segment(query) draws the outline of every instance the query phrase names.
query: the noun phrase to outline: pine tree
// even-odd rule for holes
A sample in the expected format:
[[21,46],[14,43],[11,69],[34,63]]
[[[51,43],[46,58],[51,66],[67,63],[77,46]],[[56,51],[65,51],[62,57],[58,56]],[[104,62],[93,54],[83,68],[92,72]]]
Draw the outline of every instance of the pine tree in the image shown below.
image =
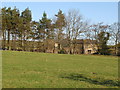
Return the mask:
[[108,48],[107,45],[107,41],[109,40],[110,34],[107,32],[102,31],[102,33],[101,31],[98,35],[98,43],[99,45],[98,52],[103,55],[109,54]]
[[[23,32],[22,30],[23,38],[23,46],[24,44],[23,49],[24,51],[28,49],[30,47],[26,46],[28,38],[28,36],[30,32],[31,28],[30,29],[31,25],[31,21],[32,19],[31,10],[30,12],[29,8],[26,8],[22,13],[21,17],[23,21],[23,30],[22,28]],[[26,49],[26,47],[27,47],[27,48]]]
[[12,11],[12,32],[11,30],[12,38],[12,43],[11,48],[14,50],[16,50],[17,46],[16,48],[18,34],[20,32],[18,31],[19,25],[19,16],[20,18],[19,14],[20,16],[19,10],[15,7]]
[[38,39],[37,36],[38,38],[38,28],[37,28],[39,23],[35,21],[32,21],[31,26],[31,30],[29,35],[29,39],[31,39],[33,43],[32,44],[32,48],[31,46],[32,49],[30,50],[35,51],[36,45],[35,46],[35,41],[39,40]]
[[1,10],[2,14],[2,49],[4,50],[6,47],[6,27],[7,29],[6,22],[6,17],[7,19],[6,14],[6,7],[2,8],[2,12]]
[[[42,19],[39,21],[39,25],[40,23],[39,28],[40,36],[43,43],[42,47],[43,45],[43,52],[47,51],[46,50],[45,44],[48,38],[49,40],[51,37],[51,30],[52,32],[51,23],[52,21],[51,20],[47,18],[47,15],[44,11]],[[48,45],[47,46],[48,48]]]
[[56,32],[57,36],[57,42],[60,42],[62,40],[63,34],[63,30],[64,32],[63,28],[64,28],[66,24],[65,19],[65,17],[62,11],[60,9],[57,15],[54,15],[58,18],[57,19],[55,23]]
[[10,50],[11,48],[10,49],[11,44],[10,46],[11,42],[10,44],[10,39],[12,27],[12,11],[10,7],[7,9],[6,10],[6,24],[7,36],[7,49]]

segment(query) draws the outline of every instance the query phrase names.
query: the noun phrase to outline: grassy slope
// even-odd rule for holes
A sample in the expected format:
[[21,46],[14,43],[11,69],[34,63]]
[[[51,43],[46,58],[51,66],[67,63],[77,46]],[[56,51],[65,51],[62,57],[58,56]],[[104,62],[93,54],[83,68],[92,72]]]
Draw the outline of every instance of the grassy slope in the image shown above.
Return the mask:
[[7,51],[3,51],[3,87],[5,88],[9,87],[16,88],[41,88],[79,88],[91,88],[95,87],[96,88],[117,87],[118,65],[118,59],[117,57],[107,56],[101,56],[81,55],[73,55],[53,54],[37,53],[27,52],[23,52]]

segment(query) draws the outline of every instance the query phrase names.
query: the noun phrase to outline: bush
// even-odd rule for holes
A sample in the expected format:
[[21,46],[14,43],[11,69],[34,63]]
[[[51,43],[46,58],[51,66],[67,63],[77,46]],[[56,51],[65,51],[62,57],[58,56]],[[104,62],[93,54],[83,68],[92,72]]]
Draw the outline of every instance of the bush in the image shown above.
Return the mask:
[[63,49],[58,52],[60,54],[65,54],[67,52]]

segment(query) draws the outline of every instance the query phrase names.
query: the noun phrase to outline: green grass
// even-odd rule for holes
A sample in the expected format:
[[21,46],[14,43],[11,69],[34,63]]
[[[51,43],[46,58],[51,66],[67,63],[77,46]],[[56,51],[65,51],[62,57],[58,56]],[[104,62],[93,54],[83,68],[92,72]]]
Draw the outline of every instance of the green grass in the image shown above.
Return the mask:
[[75,55],[55,54],[38,53],[34,52],[24,52],[8,51],[4,51],[2,52],[3,58],[3,88],[111,88],[118,87],[118,57],[108,56],[102,56],[84,55]]

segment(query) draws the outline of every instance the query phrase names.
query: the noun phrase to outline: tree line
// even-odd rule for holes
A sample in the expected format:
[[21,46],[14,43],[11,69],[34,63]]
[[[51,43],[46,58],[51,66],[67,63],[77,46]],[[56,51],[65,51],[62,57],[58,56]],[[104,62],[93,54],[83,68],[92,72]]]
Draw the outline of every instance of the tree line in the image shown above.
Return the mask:
[[[37,21],[32,21],[32,13],[30,9],[28,8],[27,8],[23,11],[20,14],[19,8],[18,10],[15,6],[13,9],[10,7],[7,8],[5,7],[1,9],[1,21],[0,27],[2,39],[1,38],[2,44],[2,49],[5,50],[11,50],[28,51],[32,51],[45,52],[50,48],[55,48],[55,42],[59,43],[58,44],[58,45],[65,40],[64,45],[60,46],[58,50],[61,50],[62,52],[62,47],[66,45],[69,54],[74,54],[76,49],[77,43],[76,41],[79,39],[84,40],[88,40],[92,43],[91,41],[96,41],[96,46],[98,47],[98,51],[96,51],[100,54],[108,54],[110,50],[110,47],[115,49],[114,50],[114,54],[118,55],[118,49],[120,46],[120,41],[119,37],[120,37],[119,23],[116,22],[110,25],[105,25],[102,23],[101,23],[90,25],[89,22],[85,21],[82,15],[77,10],[73,9],[69,10],[67,13],[63,13],[62,10],[59,10],[55,15],[53,19],[48,18],[46,12],[43,12],[42,18]],[[111,46],[110,45],[110,43],[107,42],[112,42],[115,44]],[[72,53],[71,51],[72,49]]]

